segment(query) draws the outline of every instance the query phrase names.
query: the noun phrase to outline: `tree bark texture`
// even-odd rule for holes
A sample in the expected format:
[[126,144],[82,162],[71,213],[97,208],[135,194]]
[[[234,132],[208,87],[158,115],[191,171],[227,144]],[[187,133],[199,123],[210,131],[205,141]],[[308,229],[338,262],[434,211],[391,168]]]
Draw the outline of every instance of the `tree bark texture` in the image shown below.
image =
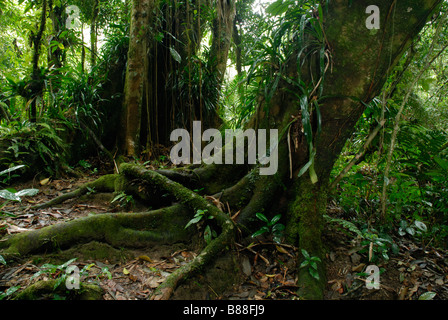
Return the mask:
[[[290,132],[283,136],[279,146],[279,166],[290,167],[285,176],[280,177],[288,188],[287,231],[288,240],[306,250],[312,256],[323,257],[323,246],[321,236],[323,225],[322,215],[325,211],[326,201],[326,192],[332,168],[347,140],[353,132],[355,126],[365,109],[365,105],[380,93],[390,70],[393,68],[439,4],[439,0],[413,1],[353,1],[350,6],[345,0],[330,1],[326,11],[326,1],[322,1],[324,12],[323,28],[325,33],[326,49],[329,66],[324,79],[322,96],[308,96],[308,101],[319,99],[321,118],[321,133],[317,133],[317,115],[314,111],[311,115],[314,136],[313,142],[316,152],[314,167],[318,181],[313,184],[310,180],[310,176],[306,173],[299,178],[298,173],[309,160],[310,151],[307,144],[301,120],[301,102],[293,93],[296,88],[286,81],[281,81],[276,92],[270,102],[269,107],[265,109],[266,101],[261,105],[250,125],[262,128],[278,128],[280,132]],[[308,298],[321,298],[324,284],[324,274],[319,282],[304,271],[301,275],[299,282],[308,292]],[[321,75],[313,70],[320,70],[314,61],[318,60],[311,56],[301,69],[302,75],[306,75],[311,87],[316,86]],[[373,4],[380,8],[380,30],[369,30],[366,26],[366,20],[369,16],[366,12],[366,8]],[[291,57],[286,69],[289,76],[297,76],[297,57]]]
[[145,62],[148,45],[147,40],[150,14],[150,10],[153,0],[134,0],[131,15],[130,42],[128,56],[124,93],[122,131],[123,136],[121,140],[122,144],[122,149],[128,155],[133,156],[137,156],[139,152],[141,119],[141,111],[145,85],[147,79],[148,71]]

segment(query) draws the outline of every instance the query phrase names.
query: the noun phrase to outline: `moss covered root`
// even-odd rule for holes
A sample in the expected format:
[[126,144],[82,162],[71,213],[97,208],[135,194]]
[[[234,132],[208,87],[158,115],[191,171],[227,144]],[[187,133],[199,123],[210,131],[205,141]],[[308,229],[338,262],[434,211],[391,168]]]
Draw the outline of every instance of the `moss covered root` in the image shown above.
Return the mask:
[[41,209],[46,208],[62,203],[67,200],[79,197],[87,193],[91,190],[94,190],[98,192],[114,192],[116,189],[116,183],[118,180],[119,175],[112,174],[103,176],[96,180],[92,182],[87,183],[75,190],[71,192],[66,193],[51,200],[47,202],[33,206],[32,209]]
[[64,249],[80,243],[95,241],[105,242],[117,247],[121,246],[128,247],[138,247],[163,243],[170,243],[187,240],[190,236],[184,228],[188,220],[186,207],[180,205],[174,206],[152,211],[139,213],[125,213],[101,214],[82,218],[11,236],[4,241],[0,242],[0,253],[5,257],[23,256],[34,252],[50,252],[60,249]]
[[70,291],[65,288],[64,283],[62,283],[55,288],[55,285],[57,285],[57,279],[52,279],[50,280],[45,280],[39,281],[21,291],[15,296],[14,296],[13,300],[41,300],[46,297],[48,297],[48,299],[52,299],[56,295],[63,297],[68,300],[102,300],[103,290],[99,286],[91,284],[87,284],[81,283],[79,289]]
[[156,172],[147,170],[139,166],[127,164],[123,164],[120,168],[122,173],[129,176],[138,177],[158,186],[169,192],[179,200],[183,204],[188,206],[195,212],[200,209],[205,210],[214,217],[221,228],[221,232],[219,236],[210,242],[197,257],[171,274],[155,291],[149,298],[155,300],[165,300],[169,299],[177,286],[183,280],[199,270],[213,259],[230,245],[235,233],[235,226],[232,220],[220,210],[202,197],[185,187]]

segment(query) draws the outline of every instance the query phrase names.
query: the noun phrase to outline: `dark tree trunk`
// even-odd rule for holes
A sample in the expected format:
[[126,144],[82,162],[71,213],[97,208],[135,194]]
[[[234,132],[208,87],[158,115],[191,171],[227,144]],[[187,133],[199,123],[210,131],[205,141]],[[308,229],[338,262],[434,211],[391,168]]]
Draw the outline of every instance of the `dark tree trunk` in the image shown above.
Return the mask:
[[[298,173],[309,160],[310,151],[304,135],[301,120],[293,123],[290,131],[299,134],[290,136],[290,146],[281,148],[291,150],[291,162],[279,159],[279,164],[290,167],[286,176],[281,177],[292,189],[288,193],[287,230],[288,240],[306,250],[310,255],[323,258],[323,246],[321,236],[323,225],[322,215],[326,207],[326,195],[331,171],[348,138],[352,135],[355,125],[365,110],[365,103],[369,103],[382,89],[388,74],[417,35],[441,1],[435,0],[398,2],[385,0],[375,2],[381,13],[381,28],[375,32],[366,28],[366,8],[373,3],[366,1],[355,1],[349,6],[345,0],[330,1],[323,23],[327,45],[327,51],[331,66],[325,75],[323,92],[319,100],[322,126],[321,132],[317,135],[317,124],[313,124],[315,154],[314,169],[318,180],[313,184],[307,172],[299,178]],[[292,118],[301,119],[301,107],[297,97],[284,89],[294,90],[288,83],[282,83],[274,96],[267,112],[261,107],[255,119],[264,119],[260,125],[267,128],[274,127],[286,132]],[[325,284],[323,272],[319,282],[305,270],[301,270],[299,282],[309,298],[322,298],[322,289]],[[310,58],[303,68],[303,74],[309,74],[308,70],[319,70],[317,65],[312,65],[316,59]],[[296,58],[293,57],[287,70],[294,72]],[[317,73],[313,75],[314,86],[321,75]],[[288,145],[287,136],[279,143]],[[308,97],[309,101],[317,97],[317,95]],[[287,157],[285,151],[278,157]],[[310,116],[316,118],[315,113]]]
[[[129,79],[135,75],[134,83],[142,87],[128,87],[125,91],[125,99],[130,94],[134,96],[134,102],[124,101],[123,116],[128,118],[128,123],[123,126],[119,146],[124,154],[135,155],[144,150],[147,158],[158,157],[158,145],[171,145],[170,135],[173,130],[179,128],[192,129],[193,120],[201,120],[203,129],[220,127],[221,123],[217,110],[219,105],[219,94],[227,64],[228,53],[230,48],[235,10],[235,1],[216,1],[215,14],[213,21],[212,44],[206,64],[196,57],[202,36],[202,30],[207,21],[201,21],[201,13],[208,4],[203,0],[192,1],[187,2],[185,6],[179,6],[174,3],[157,2],[148,13],[146,24],[154,26],[141,42],[135,42],[132,29],[127,76]],[[132,73],[130,69],[136,62],[140,71]],[[137,16],[133,15],[131,25],[138,24],[136,20]],[[155,16],[161,13],[165,15],[165,19],[159,19]],[[136,61],[131,60],[131,56],[135,57]],[[204,100],[210,101],[206,106]]]
[[153,2],[152,0],[134,0],[131,15],[130,43],[129,48],[126,75],[124,94],[124,106],[121,137],[121,148],[128,156],[138,156],[140,145],[140,129],[142,110],[142,104],[145,91],[145,84],[148,78],[146,59],[148,44],[147,45],[149,19],[151,6]]
[[33,41],[34,53],[33,51],[32,72],[32,81],[30,90],[32,93],[32,101],[30,107],[30,122],[37,122],[37,97],[41,94],[43,86],[42,85],[40,72],[39,67],[40,50],[42,38],[43,34],[45,30],[47,15],[47,0],[42,0],[42,8],[41,19],[38,32],[34,36]]
[[92,68],[96,65],[97,47],[97,20],[99,12],[99,0],[95,0],[93,8],[91,25],[90,32],[91,51],[90,60],[91,68]]

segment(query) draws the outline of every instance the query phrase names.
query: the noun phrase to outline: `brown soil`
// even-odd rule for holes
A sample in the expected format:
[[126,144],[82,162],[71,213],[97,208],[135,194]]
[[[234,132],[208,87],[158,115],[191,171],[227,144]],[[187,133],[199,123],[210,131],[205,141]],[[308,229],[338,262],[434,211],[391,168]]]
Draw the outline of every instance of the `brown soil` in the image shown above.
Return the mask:
[[[146,299],[161,282],[172,272],[195,257],[200,249],[191,244],[180,244],[135,250],[113,248],[106,244],[90,243],[76,247],[61,253],[36,255],[22,261],[0,266],[0,293],[6,292],[8,288],[20,286],[19,291],[40,280],[56,278],[62,275],[62,271],[52,274],[45,272],[36,277],[32,277],[47,263],[58,265],[76,257],[74,263],[80,269],[89,269],[81,277],[81,282],[98,284],[103,290],[103,300],[135,300]],[[380,278],[380,289],[366,289],[365,268],[370,264],[368,254],[363,252],[355,236],[329,225],[325,232],[327,279],[326,300],[415,300],[427,292],[435,292],[434,299],[448,299],[448,258],[445,251],[429,247],[423,248],[411,239],[396,238],[396,242],[400,250],[397,255],[391,255],[390,260],[375,262],[382,271]],[[297,248],[287,245],[277,245],[268,239],[256,239],[249,238],[238,240],[229,252],[218,258],[200,274],[187,281],[176,290],[173,299],[274,300],[289,299],[299,299],[295,293],[297,280],[295,276]],[[32,211],[31,206],[72,190],[82,184],[97,177],[92,176],[85,179],[65,179],[49,181],[33,181],[14,186],[18,190],[32,187],[41,190],[37,196],[22,199],[22,203],[10,203],[2,209],[12,214],[0,217],[0,236],[38,228],[91,214],[101,214],[120,210],[119,205],[110,203],[113,195],[92,193],[82,198],[71,200],[52,208]],[[139,210],[134,207],[129,210]]]

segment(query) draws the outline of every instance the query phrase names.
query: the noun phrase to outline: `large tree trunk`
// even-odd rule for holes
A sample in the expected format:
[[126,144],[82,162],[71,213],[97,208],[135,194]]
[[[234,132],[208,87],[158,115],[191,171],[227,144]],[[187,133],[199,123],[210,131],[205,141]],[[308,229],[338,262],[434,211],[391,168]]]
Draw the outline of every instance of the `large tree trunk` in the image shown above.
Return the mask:
[[205,120],[209,127],[216,128],[220,126],[221,122],[218,114],[219,102],[219,95],[227,68],[228,56],[230,48],[232,42],[234,23],[236,12],[235,0],[216,0],[216,15],[213,22],[212,31],[213,39],[208,60],[209,66],[209,72],[217,77],[216,82],[217,87],[216,90],[210,90],[210,92],[205,92],[218,108],[207,113],[207,117]]
[[[320,102],[322,130],[313,140],[316,151],[314,167],[318,180],[314,185],[307,174],[297,179],[298,172],[308,160],[309,151],[305,143],[306,139],[302,134],[295,138],[297,148],[291,147],[294,152],[292,157],[293,187],[292,201],[288,211],[288,238],[314,256],[323,257],[321,234],[323,223],[322,218],[326,205],[326,192],[332,168],[347,140],[353,132],[355,125],[365,110],[365,103],[369,103],[381,91],[388,74],[422,28],[440,1],[436,0],[398,2],[385,0],[379,1],[355,1],[349,6],[345,0],[331,1],[323,22],[327,43],[327,48],[331,54],[331,67],[325,76],[324,87]],[[297,116],[300,109],[296,100],[288,94],[281,93],[281,88],[278,94],[283,96],[280,104],[274,104],[267,116],[277,119],[282,114]],[[322,298],[322,289],[324,285],[324,273],[319,282],[303,269],[300,274],[300,282],[309,298]],[[381,11],[381,28],[377,32],[366,29],[366,8],[374,3]],[[280,119],[283,129],[289,118],[284,116]],[[312,132],[318,132],[315,125]],[[279,109],[289,110],[279,113]],[[302,132],[300,127],[296,132]],[[318,79],[318,73],[314,79]]]
[[31,93],[31,97],[32,101],[30,107],[30,122],[37,122],[37,99],[42,93],[43,87],[40,73],[39,64],[41,44],[42,37],[45,30],[47,15],[47,0],[42,0],[42,9],[40,25],[36,35],[33,35],[33,43],[34,49],[32,63],[32,81],[30,89]]
[[[49,16],[52,22],[53,30],[53,34],[49,41],[51,45],[51,41],[55,41],[59,43],[66,45],[60,37],[62,32],[65,30],[65,20],[63,19],[64,9],[59,3],[53,4],[53,1],[49,1],[49,8],[50,12]],[[58,46],[50,46],[48,56],[48,65],[49,69],[53,68],[58,69],[62,67],[64,58],[64,51]]]
[[132,14],[130,33],[130,40],[124,93],[123,118],[122,122],[121,143],[121,148],[128,156],[138,156],[139,152],[140,138],[141,111],[146,81],[147,81],[148,71],[146,62],[147,50],[148,44],[147,44],[150,10],[153,0],[133,0]]
[[92,16],[90,32],[90,36],[91,50],[90,60],[91,68],[95,67],[96,62],[97,50],[97,20],[99,12],[99,0],[95,0],[94,2]]
[[[143,17],[133,14],[131,18],[131,35],[123,115],[126,119],[119,145],[123,154],[136,155],[146,147],[147,157],[157,156],[157,145],[170,145],[170,133],[181,126],[190,131],[194,120],[201,120],[203,129],[218,127],[222,124],[218,115],[219,95],[227,65],[228,55],[231,43],[233,24],[235,13],[235,0],[216,1],[213,11],[212,45],[205,64],[197,56],[201,41],[203,27],[208,22],[204,18],[203,9],[211,5],[205,0],[187,1],[184,7],[172,3],[158,2],[151,7],[156,10],[146,12],[148,16]],[[145,39],[139,40],[137,31],[142,22],[152,26]],[[164,14],[164,19],[150,17],[157,14]],[[144,1],[135,1],[137,5]]]

